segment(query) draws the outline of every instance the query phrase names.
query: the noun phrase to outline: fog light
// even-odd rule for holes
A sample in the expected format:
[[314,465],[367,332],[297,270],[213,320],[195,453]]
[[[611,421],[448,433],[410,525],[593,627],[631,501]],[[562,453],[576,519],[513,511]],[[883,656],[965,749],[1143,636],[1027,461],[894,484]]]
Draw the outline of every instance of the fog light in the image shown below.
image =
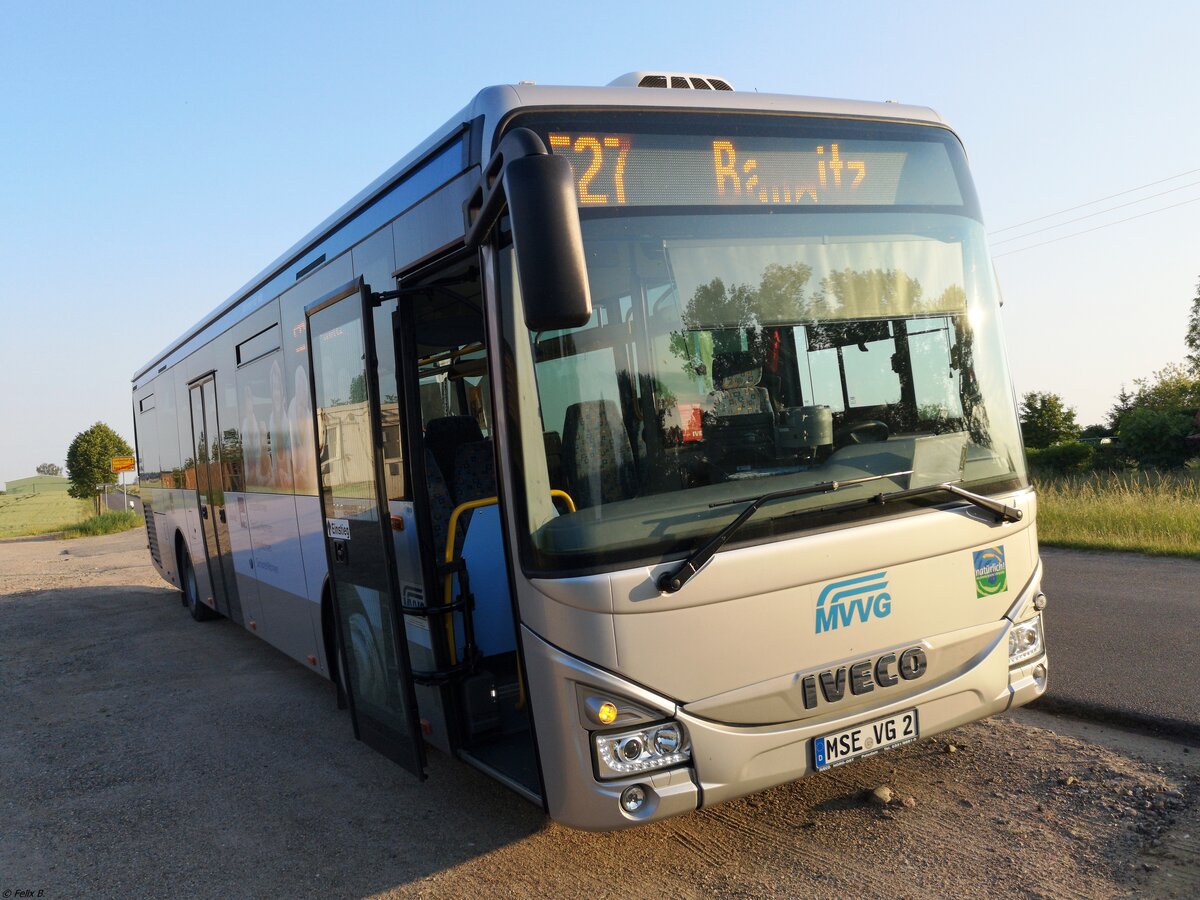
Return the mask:
[[629,813],[636,813],[644,804],[646,800],[646,793],[644,788],[639,785],[634,785],[627,788],[622,792],[620,800],[622,808]]
[[1033,670],[1033,677],[1035,682],[1039,688],[1045,688],[1047,677],[1047,670],[1044,664],[1039,663]]
[[1043,642],[1041,624],[1041,615],[1024,622],[1013,625],[1009,633],[1008,649],[1010,666],[1016,665],[1041,654],[1043,650]]

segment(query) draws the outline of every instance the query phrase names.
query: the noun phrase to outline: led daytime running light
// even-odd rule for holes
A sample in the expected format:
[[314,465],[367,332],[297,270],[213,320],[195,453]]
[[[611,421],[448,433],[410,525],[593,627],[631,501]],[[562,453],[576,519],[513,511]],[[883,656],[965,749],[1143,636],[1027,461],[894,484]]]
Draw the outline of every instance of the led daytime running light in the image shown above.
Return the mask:
[[1043,651],[1043,640],[1041,626],[1041,619],[1040,615],[1028,621],[1013,626],[1009,633],[1008,645],[1010,666],[1015,665],[1040,655]]
[[598,734],[594,736],[595,747],[601,777],[619,777],[682,764],[690,760],[690,746],[687,742],[682,726],[674,722],[670,722],[637,730],[615,734]]

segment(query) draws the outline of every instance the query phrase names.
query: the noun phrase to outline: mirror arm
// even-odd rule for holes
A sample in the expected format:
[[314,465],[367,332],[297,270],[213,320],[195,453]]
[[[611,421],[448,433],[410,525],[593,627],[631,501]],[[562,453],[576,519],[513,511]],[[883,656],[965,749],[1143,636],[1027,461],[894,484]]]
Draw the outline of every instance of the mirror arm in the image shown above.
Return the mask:
[[504,175],[506,167],[514,160],[539,155],[549,155],[545,145],[537,134],[526,128],[515,128],[506,134],[490,160],[484,165],[478,184],[464,204],[464,216],[466,232],[465,244],[470,248],[481,245],[499,219],[505,204],[504,189]]

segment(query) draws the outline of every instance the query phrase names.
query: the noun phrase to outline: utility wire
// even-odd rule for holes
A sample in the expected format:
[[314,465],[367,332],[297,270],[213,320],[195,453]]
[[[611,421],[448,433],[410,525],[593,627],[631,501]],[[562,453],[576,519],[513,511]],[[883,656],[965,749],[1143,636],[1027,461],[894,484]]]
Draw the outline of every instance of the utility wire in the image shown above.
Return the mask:
[[1117,220],[1080,231],[1036,243],[1028,246],[1007,251],[1003,253],[993,255],[993,259],[1015,254],[1073,237],[1089,233],[1118,224],[1151,215],[1195,202],[1200,202],[1200,197],[1195,197],[1181,202]]
[[1048,226],[1018,235],[1014,237],[991,242],[992,246],[1019,240],[1051,230],[1063,227],[1080,221],[1134,205],[1184,189],[1200,185],[1200,181],[1196,181],[1111,207],[1066,220],[1054,225]]
[[1018,228],[1080,209],[1108,200],[1174,180],[1200,171],[1200,169],[1193,169],[1165,178],[1072,207],[1048,214],[1042,215],[1029,220],[989,232],[989,236]]

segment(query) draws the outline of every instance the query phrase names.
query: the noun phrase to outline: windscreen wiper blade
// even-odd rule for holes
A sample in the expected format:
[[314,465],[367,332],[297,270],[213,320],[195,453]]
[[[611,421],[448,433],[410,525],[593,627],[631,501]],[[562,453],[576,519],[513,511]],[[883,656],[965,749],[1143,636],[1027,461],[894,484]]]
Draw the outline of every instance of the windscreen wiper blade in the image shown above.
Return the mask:
[[987,497],[973,493],[950,483],[929,485],[888,494],[880,494],[870,498],[871,502],[881,505],[889,502],[906,500],[941,492],[948,492],[992,513],[997,523],[1020,521],[1023,517],[1023,511]]
[[737,499],[710,504],[710,508],[743,503],[749,503],[746,509],[705,543],[683,560],[675,570],[662,573],[657,582],[658,589],[665,593],[674,593],[680,590],[740,528],[760,508],[769,502],[812,494],[831,493],[850,486],[911,475],[912,469],[896,472],[835,481],[830,481],[767,493],[756,497]]

